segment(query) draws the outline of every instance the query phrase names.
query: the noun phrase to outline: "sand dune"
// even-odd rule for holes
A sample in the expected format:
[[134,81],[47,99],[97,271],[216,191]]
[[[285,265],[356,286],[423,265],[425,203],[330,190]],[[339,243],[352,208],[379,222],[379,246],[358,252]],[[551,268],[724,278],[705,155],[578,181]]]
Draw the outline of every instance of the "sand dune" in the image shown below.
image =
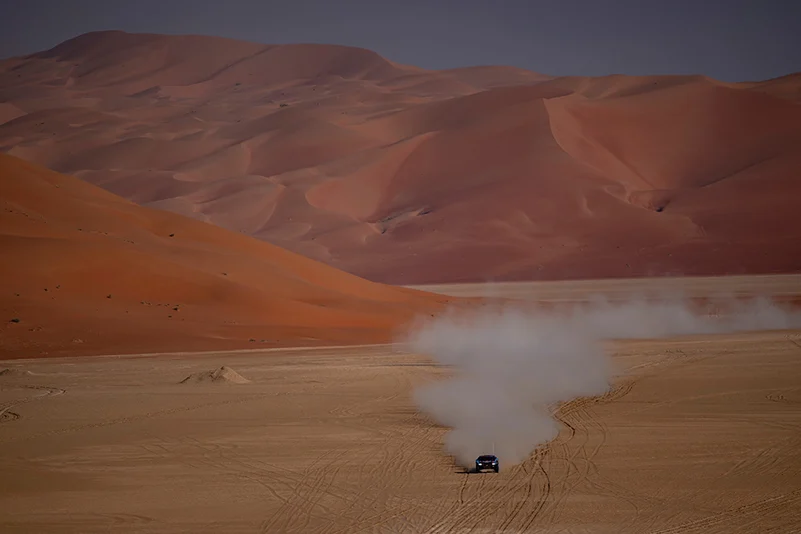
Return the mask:
[[256,348],[264,345],[375,342],[391,340],[395,330],[419,313],[435,313],[447,299],[422,292],[375,284],[249,237],[167,212],[141,207],[73,177],[62,175],[7,155],[0,155],[0,196],[3,208],[0,218],[0,237],[4,258],[0,271],[0,309],[3,317],[1,353],[6,357],[176,350],[222,347]]
[[217,369],[201,372],[191,374],[179,383],[201,383],[205,382],[220,383],[245,384],[251,382],[229,367],[223,366]]
[[614,176],[625,186],[643,191],[676,191],[700,188],[733,176],[750,166],[786,152],[794,152],[801,142],[801,108],[778,98],[763,94],[704,83],[692,83],[650,91],[595,100],[576,94],[546,101],[554,136],[562,148],[577,160],[592,167],[605,176]]
[[5,102],[0,105],[0,124],[3,124],[20,117],[25,115],[25,112],[13,105]]
[[801,73],[794,73],[784,76],[769,80],[757,82],[752,82],[747,85],[750,89],[797,102],[801,102]]
[[397,64],[364,49],[324,45],[264,45],[208,37],[96,32],[65,42],[49,51],[0,62],[0,150],[76,176],[142,205],[168,210],[246,234],[376,281],[409,284],[487,280],[590,278],[675,274],[733,274],[801,271],[801,218],[793,201],[801,192],[801,166],[801,78],[796,74],[773,80],[733,84],[698,76],[551,77],[510,67],[491,66],[433,71]]

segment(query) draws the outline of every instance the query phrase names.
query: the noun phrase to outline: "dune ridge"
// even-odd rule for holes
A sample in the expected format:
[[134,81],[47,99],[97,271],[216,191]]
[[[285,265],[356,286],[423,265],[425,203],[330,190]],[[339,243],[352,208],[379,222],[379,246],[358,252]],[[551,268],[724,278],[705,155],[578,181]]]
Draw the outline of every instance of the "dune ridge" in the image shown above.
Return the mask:
[[396,284],[677,275],[709,275],[801,272],[801,218],[793,201],[801,192],[801,78],[795,74],[771,80],[727,84],[704,76],[657,76],[553,77],[510,67],[490,66],[433,71],[397,64],[369,50],[331,45],[266,45],[212,37],[96,32],[74,38],[47,51],[0,62],[0,151],[76,176],[144,206],[168,210],[255,237],[371,280]]

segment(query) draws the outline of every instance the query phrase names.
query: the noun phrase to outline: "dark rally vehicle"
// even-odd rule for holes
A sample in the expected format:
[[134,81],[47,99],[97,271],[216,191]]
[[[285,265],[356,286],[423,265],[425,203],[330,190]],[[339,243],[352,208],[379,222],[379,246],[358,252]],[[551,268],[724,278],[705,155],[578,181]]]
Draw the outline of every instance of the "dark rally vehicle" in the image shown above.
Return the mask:
[[475,472],[480,472],[484,469],[491,469],[498,474],[499,468],[499,462],[498,458],[494,455],[481,455],[476,459],[475,466]]

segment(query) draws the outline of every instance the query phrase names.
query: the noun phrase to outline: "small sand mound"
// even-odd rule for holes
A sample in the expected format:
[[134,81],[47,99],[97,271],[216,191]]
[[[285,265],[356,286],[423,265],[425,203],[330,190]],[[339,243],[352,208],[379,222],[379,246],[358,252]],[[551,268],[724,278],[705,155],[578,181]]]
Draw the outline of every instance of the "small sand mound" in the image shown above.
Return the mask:
[[0,371],[0,376],[30,376],[34,374],[29,371],[13,368],[6,368],[1,370]]
[[191,374],[180,382],[182,383],[201,382],[220,382],[240,384],[249,383],[251,382],[229,367],[223,366],[218,369]]

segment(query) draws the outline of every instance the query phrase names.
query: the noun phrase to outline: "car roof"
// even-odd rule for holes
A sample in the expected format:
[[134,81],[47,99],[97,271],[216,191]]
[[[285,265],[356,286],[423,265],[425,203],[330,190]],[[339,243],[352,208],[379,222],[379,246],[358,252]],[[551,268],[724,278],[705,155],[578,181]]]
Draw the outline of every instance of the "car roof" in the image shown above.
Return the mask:
[[482,455],[478,457],[479,460],[496,459],[496,456],[494,455]]

